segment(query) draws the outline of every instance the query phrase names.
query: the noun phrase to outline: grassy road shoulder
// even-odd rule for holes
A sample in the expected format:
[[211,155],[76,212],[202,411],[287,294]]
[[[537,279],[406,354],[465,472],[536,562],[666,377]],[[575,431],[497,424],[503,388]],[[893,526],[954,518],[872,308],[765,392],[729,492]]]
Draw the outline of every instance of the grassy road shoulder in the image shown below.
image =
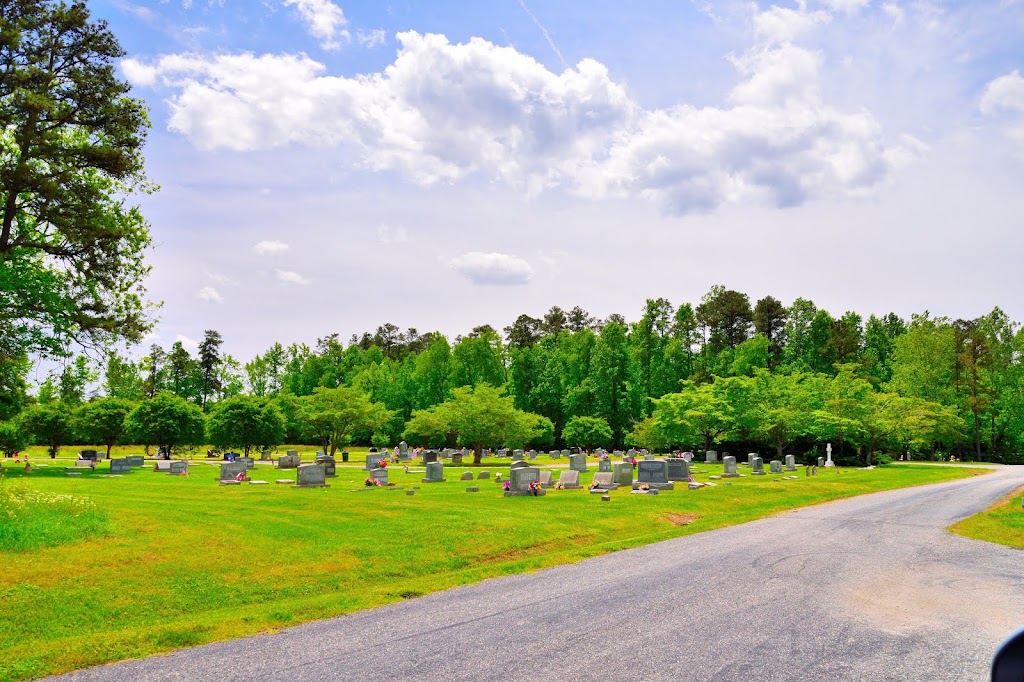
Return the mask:
[[984,511],[963,520],[949,527],[950,531],[958,535],[1000,544],[1024,550],[1024,505],[1021,500],[1024,495],[1024,488],[1020,488],[996,503]]

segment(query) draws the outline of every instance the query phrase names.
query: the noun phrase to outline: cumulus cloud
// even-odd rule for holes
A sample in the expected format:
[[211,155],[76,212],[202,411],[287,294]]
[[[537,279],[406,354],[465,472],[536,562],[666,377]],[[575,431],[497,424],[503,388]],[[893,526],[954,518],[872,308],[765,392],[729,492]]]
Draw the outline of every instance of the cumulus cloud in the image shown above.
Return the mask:
[[401,46],[394,62],[381,72],[348,78],[326,74],[326,66],[304,55],[167,55],[149,65],[125,59],[125,74],[139,85],[160,83],[172,89],[170,127],[203,149],[255,150],[297,144],[319,147],[348,145],[370,171],[399,170],[417,184],[451,183],[475,174],[508,184],[530,195],[557,187],[592,198],[627,195],[651,197],[675,212],[710,210],[724,203],[766,198],[784,206],[820,196],[858,195],[878,184],[889,172],[893,150],[885,144],[881,127],[869,111],[840,112],[823,101],[819,84],[823,55],[791,43],[790,38],[827,19],[815,13],[768,10],[759,30],[761,42],[746,53],[732,58],[739,77],[725,107],[696,107],[686,104],[651,110],[639,106],[599,62],[587,58],[557,75],[526,54],[476,38],[454,45],[445,36],[407,32],[396,35]]
[[193,351],[198,350],[199,343],[197,341],[190,338],[181,334],[177,334],[174,341],[180,342],[182,346]]
[[289,245],[280,241],[270,240],[261,241],[254,245],[253,249],[259,254],[264,255],[270,255],[283,253],[289,250]]
[[833,11],[843,12],[847,14],[852,14],[862,9],[870,4],[870,0],[821,0],[821,3]]
[[808,12],[802,8],[784,8],[774,5],[767,10],[756,12],[753,19],[755,34],[759,37],[770,42],[785,42],[794,40],[819,25],[827,22],[832,18],[828,12],[822,11]]
[[219,292],[212,286],[206,286],[198,291],[197,296],[202,300],[218,303],[223,303],[223,298]]
[[499,253],[468,252],[450,261],[449,266],[475,284],[482,285],[523,285],[529,282],[533,274],[533,270],[529,263],[515,256]]
[[341,41],[349,41],[351,37],[349,32],[344,28],[348,23],[341,8],[329,0],[283,0],[283,5],[287,7],[295,7],[303,19],[310,33],[321,41],[321,47],[328,50],[335,50],[341,48]]
[[275,273],[277,280],[282,283],[287,284],[305,285],[309,283],[309,280],[296,272],[278,269]]
[[980,100],[979,107],[982,112],[987,115],[1005,114],[1009,116],[1011,121],[1009,133],[1012,137],[1024,141],[1024,79],[1017,69],[1010,73],[996,78],[987,84]]
[[358,42],[365,47],[372,48],[386,44],[387,40],[386,32],[382,29],[375,29],[368,31],[358,30],[356,37]]

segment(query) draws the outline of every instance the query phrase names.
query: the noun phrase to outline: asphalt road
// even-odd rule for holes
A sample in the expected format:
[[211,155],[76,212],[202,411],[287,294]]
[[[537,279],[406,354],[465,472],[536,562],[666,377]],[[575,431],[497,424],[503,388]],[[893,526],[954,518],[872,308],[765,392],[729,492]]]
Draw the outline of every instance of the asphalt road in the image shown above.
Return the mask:
[[956,681],[987,680],[991,655],[1002,638],[1024,623],[1024,552],[952,535],[943,528],[982,509],[1024,483],[1024,466],[966,480],[870,495],[799,510],[752,523],[663,542],[533,574],[495,579],[381,608],[282,631],[74,673],[56,679],[82,681],[377,680],[731,680]]

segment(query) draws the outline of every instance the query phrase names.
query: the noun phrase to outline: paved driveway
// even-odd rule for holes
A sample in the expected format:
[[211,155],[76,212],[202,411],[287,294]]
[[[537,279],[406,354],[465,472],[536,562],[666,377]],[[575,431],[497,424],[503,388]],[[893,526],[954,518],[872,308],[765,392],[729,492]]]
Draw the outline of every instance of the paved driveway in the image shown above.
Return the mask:
[[1024,466],[966,480],[870,495],[790,512],[773,518],[621,552],[533,574],[495,579],[378,609],[289,629],[278,634],[253,637],[75,673],[57,679],[103,681],[177,680],[223,682],[233,680],[709,680],[756,682],[783,680],[987,681],[990,658],[999,640],[1024,622],[1024,552],[947,534],[944,527],[983,508],[1024,483]]

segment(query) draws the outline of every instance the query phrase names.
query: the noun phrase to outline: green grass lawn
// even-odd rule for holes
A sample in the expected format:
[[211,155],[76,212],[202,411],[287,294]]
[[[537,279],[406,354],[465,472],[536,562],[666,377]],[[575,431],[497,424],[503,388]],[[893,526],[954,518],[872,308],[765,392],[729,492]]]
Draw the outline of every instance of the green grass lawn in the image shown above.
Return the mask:
[[[26,474],[21,466],[4,459],[5,480],[44,493],[71,493],[89,498],[105,517],[105,531],[82,540],[42,549],[0,552],[0,679],[24,679],[260,632],[373,607],[487,578],[529,571],[670,538],[749,521],[796,507],[875,491],[977,475],[979,470],[899,464],[874,470],[823,470],[818,477],[784,481],[779,476],[745,477],[693,492],[681,488],[655,496],[630,495],[627,490],[612,491],[610,504],[584,490],[549,491],[546,497],[504,497],[494,480],[473,481],[480,493],[467,493],[459,475],[470,469],[445,467],[446,483],[421,484],[422,467],[407,474],[394,464],[389,474],[395,488],[364,489],[363,451],[353,451],[354,463],[339,466],[327,489],[296,489],[272,483],[277,478],[294,478],[295,473],[259,464],[251,477],[272,482],[264,486],[218,486],[218,467],[196,463],[187,479],[145,469],[122,477],[104,477],[105,463],[79,477],[63,475],[77,448],[62,453],[70,459],[34,460],[47,466]],[[722,465],[699,465],[698,481],[722,472]],[[491,472],[507,475],[507,461],[489,460]],[[536,464],[568,467],[565,459],[555,462],[542,455]]]
[[1024,488],[1015,491],[986,510],[950,526],[949,531],[963,536],[1001,544],[1017,548],[1024,549],[1024,511],[1021,500],[1024,495]]

